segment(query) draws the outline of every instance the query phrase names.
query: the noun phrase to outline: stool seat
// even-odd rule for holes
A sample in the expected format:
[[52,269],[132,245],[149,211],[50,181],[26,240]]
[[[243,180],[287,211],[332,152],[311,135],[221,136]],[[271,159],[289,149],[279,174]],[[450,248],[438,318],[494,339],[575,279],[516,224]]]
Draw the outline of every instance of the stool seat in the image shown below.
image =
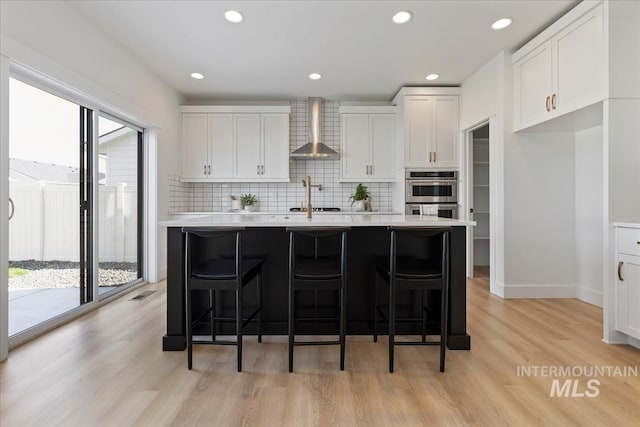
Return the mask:
[[296,260],[295,266],[294,277],[298,279],[330,280],[336,280],[341,278],[341,264],[339,259],[325,258],[318,259],[316,260],[312,258],[310,259],[300,258]]
[[[192,268],[192,277],[200,279],[211,280],[234,280],[236,277],[236,263],[235,259],[210,259],[199,264]],[[242,259],[242,270],[243,282],[250,280],[258,274],[264,261],[263,259]]]
[[[442,270],[440,265],[432,259],[422,259],[405,257],[401,258],[396,259],[396,278],[408,280],[436,280],[442,278]],[[375,260],[377,272],[382,275],[388,280],[390,272],[389,261],[389,257],[380,257]]]

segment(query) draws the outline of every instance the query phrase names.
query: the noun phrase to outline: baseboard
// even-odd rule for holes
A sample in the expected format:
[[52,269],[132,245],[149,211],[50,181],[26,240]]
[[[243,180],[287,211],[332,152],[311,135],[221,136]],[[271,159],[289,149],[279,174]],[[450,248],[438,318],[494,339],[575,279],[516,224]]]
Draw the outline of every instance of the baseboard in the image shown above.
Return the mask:
[[158,272],[157,281],[160,281],[166,279],[167,275],[167,267],[165,266],[159,269],[158,268]]
[[504,299],[551,299],[576,298],[576,285],[504,285]]
[[504,299],[505,297],[505,287],[503,283],[500,283],[496,282],[494,286],[490,286],[490,292],[495,295],[499,297]]
[[577,298],[585,302],[596,306],[602,308],[603,306],[603,296],[602,292],[598,292],[587,288],[581,287],[577,287]]
[[640,349],[640,340],[637,339],[632,337],[629,337],[628,340],[629,345],[630,345],[639,349]]

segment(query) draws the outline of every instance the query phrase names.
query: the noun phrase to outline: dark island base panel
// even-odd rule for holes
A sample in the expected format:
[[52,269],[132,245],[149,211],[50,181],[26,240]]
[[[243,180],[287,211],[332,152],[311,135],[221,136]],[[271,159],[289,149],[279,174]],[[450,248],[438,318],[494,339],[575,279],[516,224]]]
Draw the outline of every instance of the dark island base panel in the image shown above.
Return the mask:
[[[386,227],[354,227],[348,237],[347,334],[352,335],[370,335],[373,331],[373,290],[376,277],[373,263],[374,259],[387,256],[389,249],[389,233]],[[265,258],[263,269],[263,333],[267,335],[287,335],[288,297],[288,235],[284,228],[266,227],[262,228],[247,228],[243,235],[243,251],[245,257]],[[184,238],[180,227],[169,227],[167,235],[168,243],[167,310],[167,333],[163,338],[163,351],[185,350],[184,285]],[[466,226],[453,227],[451,246],[452,252],[448,348],[454,350],[470,350],[470,337],[466,332]],[[296,291],[296,317],[321,316],[335,316],[338,298],[336,291]],[[419,317],[421,297],[420,293],[411,291],[398,292],[397,309],[398,316]],[[302,322],[296,324],[296,334],[335,335],[338,330],[337,322]],[[216,292],[216,310],[219,315],[233,316],[235,312],[234,292]],[[396,323],[396,335],[412,335],[421,334],[421,322]],[[410,241],[398,248],[399,254],[406,253],[425,255],[435,252],[436,248],[417,246]],[[425,299],[432,318],[439,319],[439,295],[437,291],[429,291]],[[209,299],[207,291],[198,291],[202,297],[194,296],[193,315],[196,319],[207,307]],[[245,313],[250,313],[255,305],[255,283],[250,283],[244,288]],[[235,335],[234,323],[218,323],[216,333],[222,335]],[[382,305],[387,304],[388,298],[387,286],[381,283],[377,288],[379,301]],[[193,248],[204,258],[219,254],[211,247]],[[388,328],[384,321],[378,321],[378,331],[381,336],[387,334]],[[205,335],[209,334],[209,324],[203,324],[193,332]],[[250,324],[244,331],[244,335],[256,335],[256,325]],[[310,250],[312,241],[297,244],[301,251]],[[429,324],[428,332],[438,333],[435,324]],[[320,246],[320,253],[325,250],[327,246]]]

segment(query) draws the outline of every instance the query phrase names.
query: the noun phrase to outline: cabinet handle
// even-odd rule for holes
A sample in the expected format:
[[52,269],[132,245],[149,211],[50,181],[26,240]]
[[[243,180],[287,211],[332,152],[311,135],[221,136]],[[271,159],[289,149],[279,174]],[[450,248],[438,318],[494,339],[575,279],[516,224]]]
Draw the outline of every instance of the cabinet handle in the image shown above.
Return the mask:
[[365,165],[365,174],[368,175],[369,173],[369,165]]
[[370,165],[370,175],[373,175],[373,165]]
[[437,157],[437,152],[433,152],[433,162],[437,162],[437,158],[436,155]]
[[211,175],[212,171],[211,173],[211,165],[208,165],[208,175]]
[[257,175],[260,175],[260,165],[257,165],[256,167],[257,171]]
[[552,96],[551,100],[552,108],[553,109],[555,110],[556,108],[556,101],[557,95],[554,93]]
[[207,175],[207,165],[204,165],[203,168],[203,174],[206,175]]
[[261,167],[261,173],[263,176],[265,172],[265,168],[263,164]]
[[621,260],[618,264],[618,267],[617,272],[619,281],[624,281],[624,280],[621,274],[621,270],[623,263]]
[[551,110],[550,105],[550,96],[547,96],[546,99],[545,104],[547,113],[548,112],[552,111]]
[[432,162],[432,152],[429,152],[429,162]]

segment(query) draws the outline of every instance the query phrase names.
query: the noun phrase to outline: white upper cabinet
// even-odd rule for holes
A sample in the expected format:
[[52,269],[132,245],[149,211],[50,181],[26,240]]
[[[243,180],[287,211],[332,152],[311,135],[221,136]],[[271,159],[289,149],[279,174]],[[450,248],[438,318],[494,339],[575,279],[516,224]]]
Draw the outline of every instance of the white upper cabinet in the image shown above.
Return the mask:
[[513,55],[514,97],[514,131],[520,130],[566,113],[572,112],[602,100],[605,92],[604,68],[605,64],[605,45],[603,25],[603,4],[594,6],[585,3],[578,6]]
[[383,182],[395,180],[396,125],[395,107],[352,107],[346,106],[341,108],[341,173],[340,180],[344,182]]
[[270,179],[289,180],[289,156],[290,152],[289,141],[289,114],[261,114],[262,158],[261,179]]
[[234,165],[234,178],[260,178],[262,161],[261,156],[261,149],[262,143],[261,139],[260,118],[260,114],[234,114],[234,123],[235,143],[236,153]]
[[232,175],[232,163],[228,160],[233,157],[233,126],[231,114],[208,114],[209,128],[209,161],[210,167],[207,172],[209,178],[224,178]]
[[405,151],[405,157],[404,162],[406,167],[446,168],[459,167],[459,108],[457,95],[413,95],[404,97],[403,115],[404,117],[403,124]]
[[[208,176],[208,168],[210,164],[209,155],[208,118],[206,114],[184,114],[182,118],[182,141],[183,139],[182,161],[183,179],[206,179]],[[188,141],[188,144],[183,142]]]
[[289,182],[289,115],[290,107],[236,106],[190,106],[183,108],[182,130],[183,160],[182,180],[194,182],[251,182],[258,181]]

